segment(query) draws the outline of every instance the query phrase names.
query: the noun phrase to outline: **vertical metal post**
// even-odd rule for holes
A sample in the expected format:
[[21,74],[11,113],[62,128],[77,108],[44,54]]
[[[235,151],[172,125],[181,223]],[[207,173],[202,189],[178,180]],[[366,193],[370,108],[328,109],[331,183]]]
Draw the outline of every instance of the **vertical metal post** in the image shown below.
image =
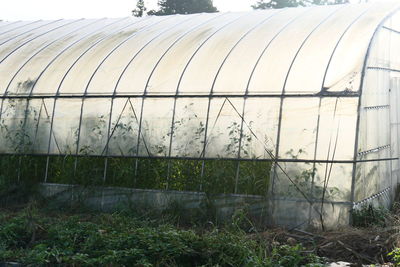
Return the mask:
[[[246,96],[245,95],[243,102],[242,114],[241,119],[240,133],[239,142],[238,152],[237,156],[238,158],[236,174],[235,181],[235,186],[234,193],[237,194],[238,192],[238,185],[240,173],[240,163],[241,153],[241,149],[243,138],[243,132],[244,120],[246,104],[247,96]],[[247,95],[247,91],[246,90],[246,95]]]
[[[311,199],[312,203],[310,204],[309,213],[309,223],[311,223],[312,213],[314,202],[315,197],[314,196],[315,181],[316,169],[316,162],[314,162],[313,163],[313,169],[311,185]],[[321,109],[322,97],[319,98],[318,111],[317,128],[315,141],[314,156],[314,161],[316,160],[316,158],[318,147],[318,142],[320,125],[321,111]]]
[[203,144],[203,148],[202,152],[200,156],[201,157],[203,158],[202,165],[201,174],[200,193],[203,189],[204,177],[205,164],[205,162],[204,158],[206,157],[206,151],[207,139],[209,122],[210,112],[211,101],[212,97],[210,93],[208,103],[206,116],[206,120],[204,134]]

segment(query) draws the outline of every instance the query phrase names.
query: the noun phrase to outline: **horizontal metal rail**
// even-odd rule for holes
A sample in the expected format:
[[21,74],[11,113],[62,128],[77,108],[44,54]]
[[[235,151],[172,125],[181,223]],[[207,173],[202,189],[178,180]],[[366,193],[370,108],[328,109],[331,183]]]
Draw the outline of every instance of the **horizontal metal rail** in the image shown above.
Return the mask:
[[306,98],[315,97],[319,98],[330,97],[336,98],[341,97],[359,97],[358,93],[351,94],[345,93],[338,94],[333,94],[270,94],[226,94],[222,95],[218,94],[196,94],[177,94],[179,95],[171,94],[161,94],[157,95],[157,94],[152,95],[148,94],[118,94],[114,95],[110,94],[88,94],[86,95],[82,94],[66,95],[68,94],[58,95],[6,95],[0,96],[0,99],[41,99],[58,98],[56,99],[65,98],[75,98],[79,99],[86,98],[302,98],[302,97]]
[[107,156],[101,155],[95,155],[73,154],[45,154],[23,153],[7,153],[1,152],[0,156],[23,156],[46,157],[48,156],[53,157],[76,157],[80,158],[84,157],[99,158],[120,158],[143,159],[154,159],[177,160],[188,160],[192,161],[196,160],[201,161],[205,160],[208,161],[232,161],[255,162],[276,162],[299,163],[325,163],[348,164],[368,162],[387,161],[399,160],[399,158],[384,158],[380,159],[352,160],[318,160],[296,159],[277,159],[245,158],[221,158],[211,157],[205,158],[201,157],[185,157],[179,156],[175,157],[161,156],[143,156],[111,155]]

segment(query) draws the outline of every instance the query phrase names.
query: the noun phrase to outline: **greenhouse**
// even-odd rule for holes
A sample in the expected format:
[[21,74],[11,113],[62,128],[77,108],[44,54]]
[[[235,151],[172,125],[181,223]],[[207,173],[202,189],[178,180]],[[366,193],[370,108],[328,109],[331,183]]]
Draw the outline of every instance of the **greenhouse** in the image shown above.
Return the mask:
[[394,199],[399,177],[400,72],[400,3],[379,1],[372,4],[354,4],[247,12],[162,16],[149,16],[144,18],[94,19],[0,22],[0,176],[13,180],[31,179],[46,185],[95,185],[104,188],[129,188],[153,194],[180,194],[184,198],[194,198],[204,194],[230,199],[232,206],[249,205],[253,213],[264,213],[269,223],[291,226],[333,227],[350,223],[352,210],[365,203],[388,206]]

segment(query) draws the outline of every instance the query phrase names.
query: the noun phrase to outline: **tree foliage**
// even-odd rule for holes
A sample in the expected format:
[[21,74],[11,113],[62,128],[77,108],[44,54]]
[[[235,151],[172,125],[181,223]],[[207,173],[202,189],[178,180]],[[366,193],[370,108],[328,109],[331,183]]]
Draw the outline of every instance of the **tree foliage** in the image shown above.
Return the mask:
[[148,15],[156,15],[160,16],[162,15],[183,14],[208,13],[218,12],[217,8],[213,5],[213,0],[158,0],[159,11],[152,10],[148,12]]
[[146,8],[144,2],[144,0],[138,0],[136,6],[136,8],[132,11],[132,15],[136,17],[142,17],[145,13],[147,9]]
[[288,7],[299,7],[313,5],[323,5],[342,4],[349,3],[349,0],[259,0],[255,5],[251,5],[253,9],[272,9],[270,8],[276,9]]

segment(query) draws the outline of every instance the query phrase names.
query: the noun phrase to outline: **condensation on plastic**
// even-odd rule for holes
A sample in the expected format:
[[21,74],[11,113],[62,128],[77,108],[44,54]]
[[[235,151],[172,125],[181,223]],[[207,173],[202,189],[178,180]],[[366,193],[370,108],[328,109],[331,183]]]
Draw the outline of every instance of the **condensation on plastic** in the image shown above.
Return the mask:
[[322,213],[324,228],[327,229],[334,229],[341,225],[349,225],[350,221],[350,217],[349,215],[351,211],[352,206],[346,203],[324,203],[323,208],[321,213],[321,202],[316,202],[311,209],[310,223],[310,227],[313,227],[317,229],[322,229],[322,225],[321,218],[320,214]]
[[117,98],[113,100],[113,108],[111,116],[111,124],[108,145],[108,152],[106,147],[104,149],[104,153],[109,152],[108,155],[115,156],[133,156],[137,155],[137,148],[139,128],[140,115],[142,102],[141,99],[135,98]]
[[376,161],[369,162],[365,162],[357,163],[356,171],[355,188],[355,201],[360,201],[369,197],[379,192],[380,192],[380,183],[384,181],[385,177],[380,176],[381,173],[380,168],[380,163]]
[[273,194],[282,198],[296,199],[300,199],[304,201],[308,201],[312,199],[312,182],[313,170],[314,168],[313,163],[297,162],[280,162],[280,168],[276,168],[276,172],[273,176],[274,180],[273,187]]
[[171,134],[171,125],[173,113],[174,99],[170,98],[168,99],[146,98],[143,103],[141,117],[140,141],[138,149],[138,156],[168,156],[170,136]]
[[27,144],[30,138],[27,138],[24,133],[25,131],[24,122],[25,124],[25,112],[27,101],[26,99],[7,99],[2,102],[1,124],[0,131],[0,143],[2,144],[0,147],[0,152],[5,153],[26,153]]
[[296,227],[297,228],[308,224],[309,220],[309,206],[311,205],[303,200],[295,200],[279,199],[277,200],[272,200],[271,206],[275,207],[274,208],[271,217],[272,223],[276,224],[278,222],[282,225],[292,228]]
[[56,102],[53,116],[54,116],[52,124],[52,130],[49,147],[49,154],[75,154],[77,149],[79,130],[79,119],[81,111],[82,100],[78,99],[58,99]]
[[211,100],[210,110],[208,120],[208,124],[205,153],[206,157],[216,158],[218,157],[237,158],[239,151],[240,134],[241,122],[242,120],[240,116],[243,109],[243,99],[227,99],[215,98]]
[[[273,219],[282,224],[294,227],[301,227],[301,223],[308,224],[309,218],[311,221],[311,226],[321,228],[320,214],[323,213],[324,222],[324,226],[329,228],[348,224],[350,204],[342,204],[339,202],[349,202],[351,195],[351,177],[353,165],[349,164],[318,164],[315,166],[311,163],[282,163],[280,164],[286,173],[285,175],[278,167],[275,179],[274,190],[273,211]],[[326,188],[323,208],[321,213],[321,199],[324,188]],[[313,179],[313,170],[315,167],[315,175]],[[292,181],[288,180],[287,174]],[[327,174],[325,174],[327,168]]]
[[354,156],[354,150],[356,133],[357,117],[358,104],[359,100],[358,98],[322,98],[319,113],[319,123],[317,144],[316,159],[321,160],[353,160]]
[[322,199],[323,196],[325,201],[341,201],[346,202],[351,201],[351,190],[352,180],[353,164],[321,163],[315,163],[315,171],[314,182],[312,190],[312,195],[317,199]]
[[50,134],[51,122],[53,107],[54,103],[54,99],[31,99],[27,108],[26,115],[26,133],[30,140],[30,145],[32,148],[32,152],[40,154],[47,154]]
[[[207,116],[208,99],[202,98],[181,98],[176,100],[175,115],[173,125],[172,145],[171,150],[171,156],[176,157],[200,157],[204,148],[204,139]],[[172,128],[172,121],[171,126]]]
[[280,134],[279,153],[278,157],[281,158],[314,160],[314,153],[316,142],[316,137],[318,125],[319,99],[317,98],[286,98],[283,102],[281,124]]
[[[108,131],[110,114],[111,102],[111,98],[103,98],[99,99],[93,98],[84,100],[82,108],[82,120],[80,124],[79,143],[78,154],[83,155],[101,155],[105,146],[106,146],[108,138]],[[99,107],[103,107],[100,110]]]
[[271,159],[271,155],[275,155],[277,140],[277,136],[279,120],[280,98],[247,98],[245,104],[244,115],[243,119],[244,119],[242,134],[243,134],[242,145],[247,151],[246,154],[243,150],[240,154],[241,158],[255,159]]

